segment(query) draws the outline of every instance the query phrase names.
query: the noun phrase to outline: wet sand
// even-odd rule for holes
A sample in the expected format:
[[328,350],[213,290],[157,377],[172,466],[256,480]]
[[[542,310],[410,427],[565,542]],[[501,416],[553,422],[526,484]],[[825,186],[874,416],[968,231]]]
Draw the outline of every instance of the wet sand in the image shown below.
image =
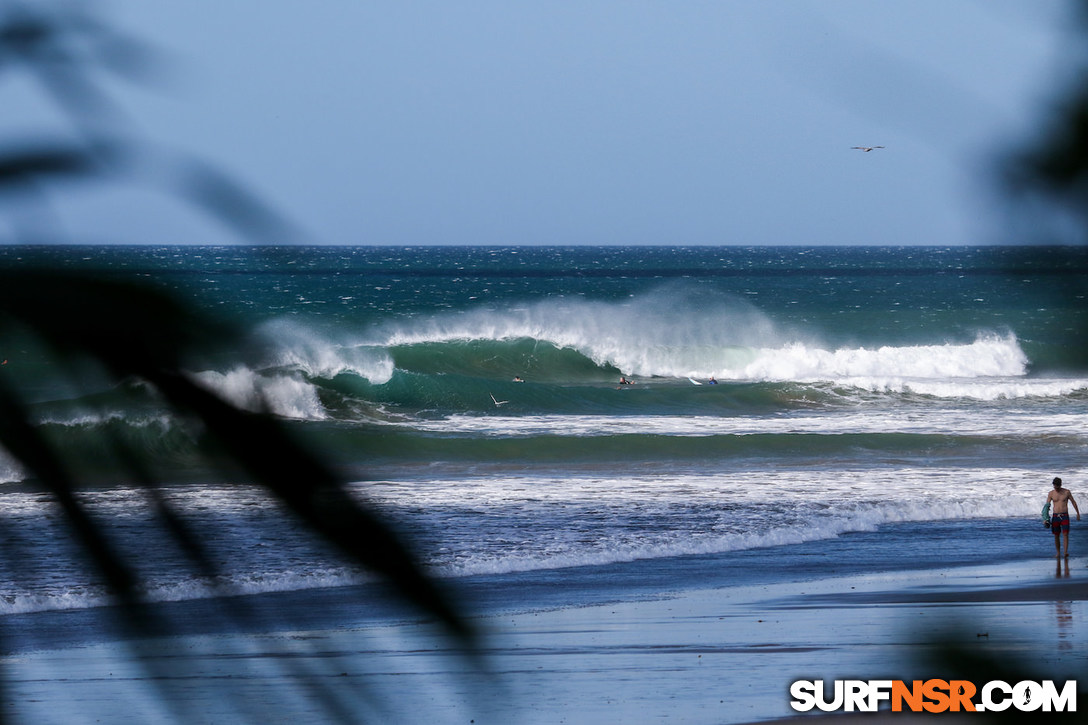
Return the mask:
[[475,620],[483,634],[481,651],[470,657],[429,623],[406,621],[290,632],[196,635],[145,641],[132,648],[115,642],[22,653],[3,658],[9,682],[2,714],[17,722],[145,722],[175,718],[190,722],[325,722],[334,720],[403,723],[741,723],[794,717],[787,689],[795,679],[925,679],[944,676],[933,661],[947,644],[956,642],[972,653],[1065,679],[1088,672],[1088,647],[1084,645],[1088,572],[1085,559],[1073,558],[1067,566],[1044,560],[1016,564],[831,578],[806,582],[678,592],[648,600],[486,615]]

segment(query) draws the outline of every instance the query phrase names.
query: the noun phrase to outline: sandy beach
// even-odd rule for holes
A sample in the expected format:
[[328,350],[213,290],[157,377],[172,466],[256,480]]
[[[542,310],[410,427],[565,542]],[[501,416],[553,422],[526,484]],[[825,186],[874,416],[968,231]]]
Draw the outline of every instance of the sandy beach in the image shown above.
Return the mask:
[[191,635],[137,643],[134,649],[107,642],[6,656],[3,662],[9,681],[3,714],[15,722],[145,722],[179,718],[189,722],[317,722],[334,720],[400,723],[743,723],[792,717],[788,687],[795,679],[925,679],[950,676],[934,661],[944,645],[956,643],[975,654],[1047,677],[1073,679],[1088,670],[1088,649],[1081,642],[1088,578],[1087,559],[1074,557],[1065,564],[1043,559],[1012,564],[828,578],[814,581],[687,591],[643,600],[518,612],[494,612],[475,619],[483,635],[481,653],[469,658],[432,626],[424,622],[375,620],[359,626],[264,633]]

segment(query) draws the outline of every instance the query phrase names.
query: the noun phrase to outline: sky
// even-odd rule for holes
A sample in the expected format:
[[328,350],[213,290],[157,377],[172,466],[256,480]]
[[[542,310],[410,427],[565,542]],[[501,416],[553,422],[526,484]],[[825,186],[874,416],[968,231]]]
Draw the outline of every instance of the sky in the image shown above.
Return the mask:
[[[100,6],[107,21],[160,50],[158,71],[147,84],[103,81],[125,115],[125,127],[144,144],[212,162],[296,223],[306,241],[319,244],[940,245],[1009,243],[1005,199],[996,186],[1002,156],[1037,137],[1070,56],[1069,4],[1058,0],[735,0],[423,1],[326,0],[316,3],[234,0],[117,0]],[[227,228],[161,190],[136,183],[56,190],[52,204],[59,225],[75,241],[171,244],[242,242]],[[69,123],[28,79],[0,75],[0,98],[17,111],[0,114],[0,137],[70,135]],[[0,242],[14,237],[0,220]],[[866,153],[851,146],[885,146]]]

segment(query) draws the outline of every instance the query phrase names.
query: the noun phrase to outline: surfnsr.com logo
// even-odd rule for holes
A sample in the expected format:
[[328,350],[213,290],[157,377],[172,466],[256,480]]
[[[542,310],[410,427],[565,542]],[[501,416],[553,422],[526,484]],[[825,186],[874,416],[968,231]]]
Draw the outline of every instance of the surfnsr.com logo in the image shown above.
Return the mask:
[[806,712],[816,708],[822,711],[875,712],[887,706],[894,712],[1000,712],[1013,709],[1025,712],[1076,712],[1076,681],[1066,681],[1060,688],[1051,680],[1010,683],[998,680],[988,682],[979,687],[970,681],[930,679],[907,682],[900,680],[835,680],[828,688],[822,680],[797,680],[790,686],[791,706],[795,711]]

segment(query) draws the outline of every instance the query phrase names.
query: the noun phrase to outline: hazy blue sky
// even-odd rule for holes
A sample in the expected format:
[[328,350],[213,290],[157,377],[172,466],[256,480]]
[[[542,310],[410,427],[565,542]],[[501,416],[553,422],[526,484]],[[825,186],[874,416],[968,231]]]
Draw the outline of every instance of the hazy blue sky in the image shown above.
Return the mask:
[[[959,244],[999,240],[1004,217],[992,184],[999,154],[1032,137],[1047,102],[1061,89],[1059,70],[1069,49],[1067,4],[1056,0],[759,0],[397,1],[338,0],[295,2],[125,0],[108,5],[107,18],[165,50],[173,71],[151,89],[111,83],[143,139],[215,161],[296,220],[320,244]],[[223,242],[232,238],[167,197],[126,186],[107,193],[68,193],[60,208],[68,228],[127,242]],[[0,132],[64,128],[26,82],[7,79],[0,92],[24,111],[0,121]],[[849,147],[880,144],[887,148],[864,154]]]

